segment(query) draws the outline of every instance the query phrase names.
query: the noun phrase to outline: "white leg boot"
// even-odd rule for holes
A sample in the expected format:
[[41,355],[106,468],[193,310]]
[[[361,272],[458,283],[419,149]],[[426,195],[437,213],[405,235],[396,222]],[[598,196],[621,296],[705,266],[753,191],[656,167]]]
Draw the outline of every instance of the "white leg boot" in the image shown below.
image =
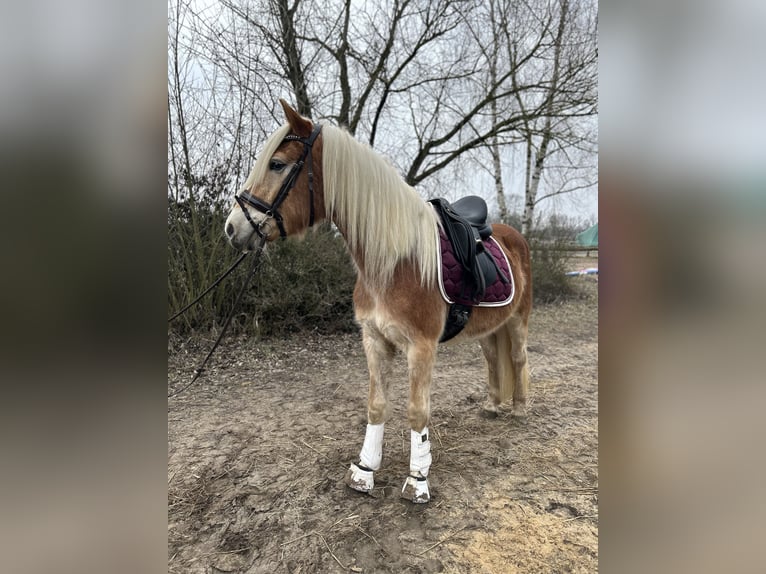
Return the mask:
[[402,489],[401,497],[416,503],[427,503],[430,499],[430,494],[428,486],[427,478],[432,459],[431,454],[431,444],[429,438],[427,426],[419,433],[412,429],[411,433],[410,474],[407,478]]
[[358,491],[367,493],[371,492],[374,486],[374,482],[373,471],[379,470],[382,458],[382,451],[384,432],[384,423],[376,425],[368,424],[366,430],[364,443],[360,453],[360,459],[359,463],[352,463],[346,475],[345,480],[346,484],[351,488]]

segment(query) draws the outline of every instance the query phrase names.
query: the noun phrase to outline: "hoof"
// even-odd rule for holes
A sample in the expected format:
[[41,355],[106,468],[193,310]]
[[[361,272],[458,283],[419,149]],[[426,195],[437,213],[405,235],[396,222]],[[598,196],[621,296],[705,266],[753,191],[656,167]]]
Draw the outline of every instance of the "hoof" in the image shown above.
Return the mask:
[[498,406],[493,403],[488,401],[482,407],[480,414],[482,418],[489,419],[494,419],[498,417],[499,413]]
[[359,468],[356,464],[352,463],[345,476],[345,482],[347,486],[357,491],[370,494],[374,486],[373,471],[366,471]]
[[401,497],[414,503],[426,503],[430,501],[430,496],[427,479],[423,478],[419,479],[412,476],[408,476],[405,482],[402,490]]
[[514,421],[519,424],[524,425],[527,423],[527,414],[525,410],[519,410],[513,409],[511,415]]

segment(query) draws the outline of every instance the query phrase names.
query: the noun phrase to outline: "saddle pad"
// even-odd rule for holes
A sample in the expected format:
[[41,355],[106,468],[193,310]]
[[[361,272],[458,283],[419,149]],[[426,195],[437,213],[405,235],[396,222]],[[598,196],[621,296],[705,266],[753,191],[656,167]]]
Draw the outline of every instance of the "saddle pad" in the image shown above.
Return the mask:
[[455,257],[452,245],[440,225],[438,227],[440,244],[439,257],[439,287],[443,298],[450,304],[457,303],[469,306],[494,307],[507,305],[511,302],[515,291],[515,286],[513,276],[507,258],[493,236],[483,241],[486,251],[490,253],[495,260],[500,270],[510,279],[509,283],[503,283],[499,275],[492,285],[487,286],[483,300],[477,305],[471,301],[460,297],[463,281],[463,269]]

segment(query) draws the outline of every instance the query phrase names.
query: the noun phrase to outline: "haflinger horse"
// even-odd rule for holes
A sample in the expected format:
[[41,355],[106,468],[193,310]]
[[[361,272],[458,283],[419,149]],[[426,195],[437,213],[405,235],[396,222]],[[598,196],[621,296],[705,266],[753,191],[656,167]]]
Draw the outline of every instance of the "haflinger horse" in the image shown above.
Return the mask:
[[[388,367],[398,349],[407,357],[409,384],[408,418],[411,429],[410,467],[401,496],[416,503],[429,501],[428,477],[432,459],[428,428],[430,413],[430,391],[435,357],[449,308],[438,287],[439,219],[433,207],[405,182],[389,162],[341,128],[313,123],[280,99],[287,122],[268,138],[226,221],[224,232],[235,249],[252,250],[264,236],[269,241],[303,233],[319,221],[331,220],[342,235],[358,271],[353,299],[356,319],[360,325],[369,371],[368,422],[358,462],[352,463],[346,475],[346,484],[356,490],[369,493],[374,487],[373,473],[381,466],[385,422],[388,417]],[[454,340],[478,339],[488,366],[489,398],[484,408],[496,414],[501,404],[512,398],[511,416],[525,416],[529,377],[526,344],[531,301],[531,270],[528,244],[517,231],[503,224],[492,224],[492,233],[510,263],[516,288],[511,302],[502,306],[474,308],[464,329]]]

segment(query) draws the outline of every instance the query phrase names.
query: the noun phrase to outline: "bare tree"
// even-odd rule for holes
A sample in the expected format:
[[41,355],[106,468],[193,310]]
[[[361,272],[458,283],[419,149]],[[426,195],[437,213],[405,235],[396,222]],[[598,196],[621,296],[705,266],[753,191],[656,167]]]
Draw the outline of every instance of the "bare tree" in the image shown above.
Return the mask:
[[[568,0],[560,0],[558,4],[558,18],[551,45],[551,58],[549,74],[542,93],[543,113],[526,113],[530,106],[528,94],[516,89],[514,94],[519,108],[522,112],[522,121],[518,128],[524,139],[525,149],[524,193],[525,197],[521,232],[528,235],[533,225],[536,206],[544,199],[574,191],[574,187],[560,189],[542,196],[538,195],[541,181],[548,161],[556,151],[565,159],[571,159],[570,152],[588,145],[588,139],[576,136],[571,120],[596,114],[596,71],[595,18],[591,19],[586,10],[579,12],[573,9]],[[513,62],[517,57],[517,44],[508,38],[509,57]],[[514,86],[519,86],[520,79],[515,73],[512,78]],[[583,31],[577,24],[588,26]]]
[[[175,5],[170,5],[169,32],[168,44],[169,48],[168,107],[168,136],[170,160],[169,165],[169,172],[172,177],[173,193],[176,199],[180,198],[182,187],[186,187],[186,193],[191,193],[191,158],[186,121],[184,96],[185,88],[185,76],[183,72],[184,65],[179,44],[183,22],[184,13],[182,4],[177,1]],[[178,149],[180,145],[180,154]]]
[[[193,15],[195,37],[187,46],[206,66],[218,70],[212,94],[231,107],[214,106],[217,127],[227,126],[224,134],[233,172],[251,160],[247,148],[272,130],[277,98],[291,92],[300,112],[315,119],[330,118],[392,159],[410,185],[419,186],[424,196],[440,191],[439,179],[469,158],[490,157],[495,195],[502,220],[510,218],[503,181],[503,154],[514,146],[523,146],[527,159],[524,189],[533,206],[524,219],[532,221],[534,206],[546,197],[583,185],[573,170],[594,147],[585,145],[577,120],[595,114],[595,31],[590,29],[588,1],[572,9],[569,0],[550,5],[542,0],[490,0],[480,3],[458,0],[322,0],[223,0],[217,11]],[[181,93],[171,92],[173,106],[181,111],[185,104]],[[188,149],[189,162],[203,149]],[[244,133],[233,126],[256,124]],[[182,145],[178,149],[174,162],[185,156]],[[180,124],[172,128],[180,135]]]
[[[386,151],[402,149],[409,151],[407,164],[403,153],[396,158],[409,184],[418,185],[469,151],[486,145],[493,136],[509,132],[520,119],[518,114],[491,122],[486,121],[490,108],[510,93],[508,68],[498,72],[488,91],[477,90],[477,80],[484,72],[477,47],[466,39],[468,22],[476,22],[477,4],[456,0],[393,0],[388,6],[373,2],[357,5],[341,0],[324,9],[309,0],[295,0],[289,11],[291,26],[284,34],[312,48],[300,52],[306,62],[298,67],[288,52],[286,77],[308,79],[309,108],[335,120],[357,136]],[[254,21],[248,1],[234,6],[234,0],[226,0],[234,13],[252,23],[272,45],[285,44],[264,25]],[[400,136],[381,143],[380,126],[386,120],[397,123]],[[265,7],[273,17],[285,14],[284,0],[270,0]],[[318,80],[310,71],[321,66],[325,74],[332,69],[333,88]],[[409,118],[402,117],[401,111],[410,108]],[[539,46],[530,47],[530,57]],[[295,89],[296,99],[303,96]]]
[[[486,61],[488,76],[486,84],[489,90],[498,85],[498,71],[503,64],[501,60],[504,42],[509,33],[510,21],[519,18],[513,18],[512,7],[508,0],[488,0],[484,5],[486,9],[485,17],[481,17],[479,22],[475,27],[469,24],[469,28]],[[488,147],[491,159],[491,173],[494,184],[494,193],[500,221],[508,224],[510,220],[503,180],[502,157],[502,147],[499,135],[496,133],[491,136]],[[490,103],[490,109],[492,125],[498,125],[502,120],[498,99],[493,99]],[[484,38],[481,33],[488,28],[481,20],[489,24],[489,35]]]
[[[308,117],[312,117],[312,108],[304,66],[302,52],[298,42],[297,19],[298,10],[301,4],[300,0],[295,0],[291,6],[287,0],[265,0],[259,4],[239,3],[232,0],[222,0],[220,3],[243,20],[258,33],[253,39],[270,50],[277,65],[271,71],[288,79],[293,92],[298,111]],[[263,64],[265,59],[259,59],[259,63]]]

